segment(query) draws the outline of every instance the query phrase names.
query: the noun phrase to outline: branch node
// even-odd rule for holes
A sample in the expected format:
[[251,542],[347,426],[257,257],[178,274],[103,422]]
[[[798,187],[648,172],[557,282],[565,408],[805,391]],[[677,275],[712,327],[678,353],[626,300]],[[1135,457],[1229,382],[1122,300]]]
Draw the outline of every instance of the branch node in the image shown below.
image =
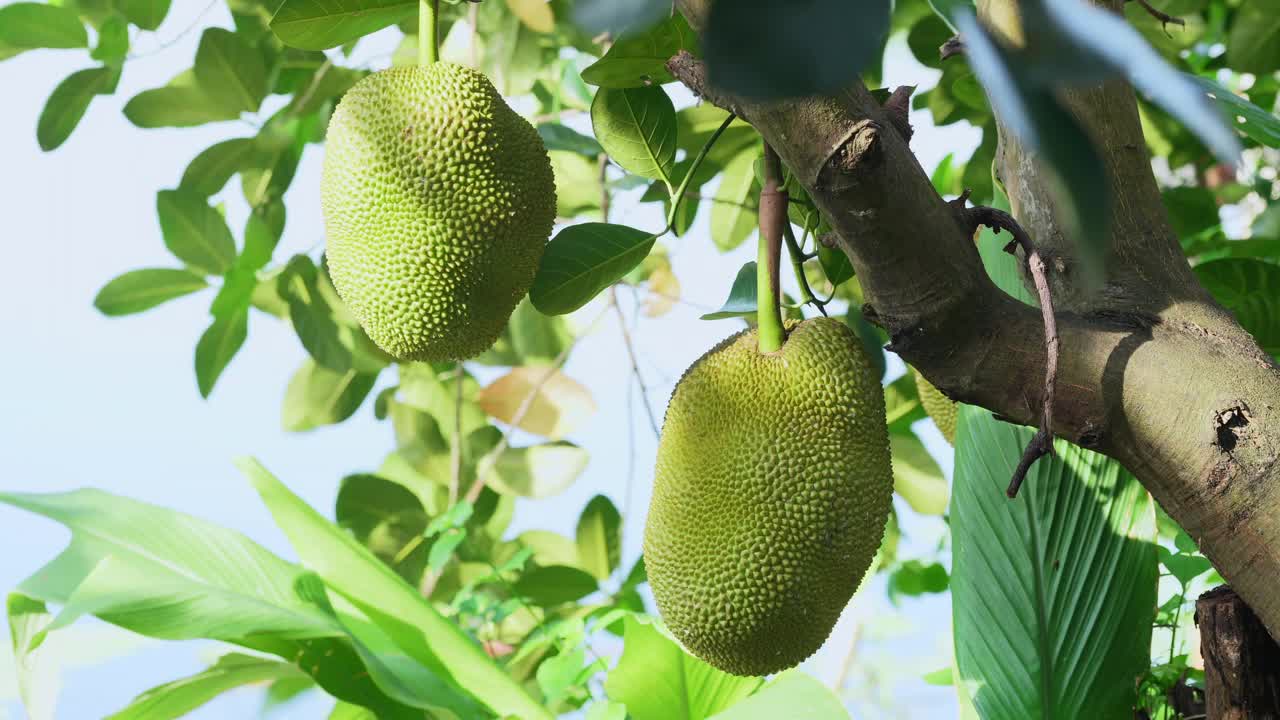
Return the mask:
[[913,135],[913,129],[909,121],[910,103],[911,96],[917,87],[904,85],[896,88],[882,106],[885,111],[889,121],[905,142],[909,142]]
[[[1169,34],[1167,27],[1170,23],[1181,27],[1185,27],[1185,19],[1170,15],[1156,8],[1150,4],[1149,0],[1136,0],[1146,11],[1150,15],[1161,22],[1162,29],[1168,36]],[[1126,3],[1131,0],[1125,0]]]
[[681,50],[666,62],[666,69],[697,96],[724,110],[728,111],[749,122],[740,105],[730,96],[717,90],[708,82],[706,64],[685,50]]
[[940,60],[945,61],[952,57],[965,54],[966,47],[962,38],[959,34],[950,38],[939,47]]

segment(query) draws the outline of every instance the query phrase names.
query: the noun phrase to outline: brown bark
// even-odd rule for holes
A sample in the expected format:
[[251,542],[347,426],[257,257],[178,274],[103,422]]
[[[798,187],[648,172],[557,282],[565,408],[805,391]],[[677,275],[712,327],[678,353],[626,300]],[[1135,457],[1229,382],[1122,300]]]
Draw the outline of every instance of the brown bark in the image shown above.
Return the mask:
[[1205,711],[1207,720],[1275,720],[1280,717],[1280,647],[1269,635],[1258,618],[1230,587],[1223,586],[1205,593],[1197,600],[1195,617],[1201,633],[1201,648],[1205,666]]
[[[1274,362],[1195,281],[1169,224],[1149,162],[1132,91],[1123,81],[1067,93],[1067,101],[1084,119],[1104,155],[1115,196],[1110,260],[1102,290],[1085,293],[1072,283],[1075,253],[1058,230],[1061,226],[1036,159],[1009,141],[1002,144],[999,163],[1016,217],[1046,254],[1055,285],[1062,355],[1057,376],[1054,427],[1057,435],[1115,458],[1136,475],[1173,518],[1183,526],[1274,635],[1280,637],[1280,374]],[[677,76],[713,103],[732,109],[755,126],[804,186],[835,231],[862,284],[869,315],[892,337],[890,347],[952,398],[991,409],[1012,422],[1035,426],[1043,403],[1046,351],[1040,312],[1001,293],[986,275],[961,214],[940,197],[883,108],[860,81],[832,95],[764,104],[728,96],[707,86],[703,68],[687,57],[670,64]],[[701,27],[711,0],[679,0],[678,5],[694,27]],[[988,17],[1011,17],[1010,0],[981,2]]]

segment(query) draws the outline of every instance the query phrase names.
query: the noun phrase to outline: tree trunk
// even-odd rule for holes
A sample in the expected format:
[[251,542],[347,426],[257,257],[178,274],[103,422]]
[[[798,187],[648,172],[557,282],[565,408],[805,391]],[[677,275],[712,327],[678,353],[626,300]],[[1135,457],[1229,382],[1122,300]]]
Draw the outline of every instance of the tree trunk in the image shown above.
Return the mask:
[[[1101,290],[1086,292],[1074,282],[1075,245],[1064,240],[1036,158],[1005,138],[997,162],[1017,218],[1050,259],[1062,353],[1057,379],[1054,432],[1063,438],[1118,459],[1190,535],[1276,638],[1280,629],[1280,369],[1194,279],[1162,205],[1137,116],[1135,95],[1124,81],[1065,92],[1066,103],[1085,121],[1106,163],[1115,196],[1109,263]],[[675,75],[705,99],[742,115],[775,148],[831,224],[856,271],[867,302],[864,312],[890,333],[890,347],[953,399],[985,407],[1014,423],[1037,425],[1044,388],[1046,352],[1040,313],[997,289],[985,273],[964,214],[940,197],[892,121],[860,81],[835,95],[762,103],[729,96],[708,85],[701,63],[683,54],[668,64]],[[1013,0],[979,2],[985,21],[998,25],[1017,16]],[[702,27],[711,0],[677,0],[693,27]]]
[[1201,633],[1201,645],[1205,666],[1206,720],[1277,720],[1280,716],[1280,647],[1268,634],[1258,618],[1229,586],[1223,586],[1205,593],[1197,600],[1195,618]]

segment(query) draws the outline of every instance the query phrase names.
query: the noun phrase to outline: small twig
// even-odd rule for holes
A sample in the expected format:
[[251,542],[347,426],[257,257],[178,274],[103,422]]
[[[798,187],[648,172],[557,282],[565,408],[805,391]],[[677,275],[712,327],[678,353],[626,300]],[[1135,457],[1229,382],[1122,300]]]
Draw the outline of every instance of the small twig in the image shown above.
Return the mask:
[[297,96],[292,104],[291,114],[296,115],[311,101],[318,89],[322,80],[329,70],[333,65],[333,61],[331,57],[326,56],[324,61],[316,70],[313,74],[310,82],[304,92],[301,96]]
[[802,251],[795,237],[790,222],[783,226],[783,236],[788,248],[788,253],[799,288],[801,304],[813,304],[824,316],[828,316],[824,306],[830,301],[821,301],[814,294],[808,282],[804,267],[804,263],[807,257]]
[[749,118],[745,116],[739,103],[726,94],[720,92],[710,85],[707,79],[707,71],[704,63],[685,50],[681,50],[666,63],[667,70],[696,95],[718,107],[728,111],[749,122]]
[[645,384],[639,368],[638,361],[630,334],[626,324],[626,320],[617,297],[616,286],[611,286],[610,291],[610,304],[617,316],[625,347],[630,361],[632,373],[641,391],[641,400],[647,415],[649,423],[655,438],[660,436],[659,425],[648,400]]
[[[1023,251],[1039,297],[1045,333],[1046,355],[1046,370],[1040,427],[1026,448],[1015,470],[1006,494],[1012,499],[1016,496],[1031,466],[1042,457],[1053,454],[1053,420],[1054,398],[1059,355],[1059,340],[1053,303],[1047,276],[1046,264],[1026,232],[1009,213],[990,207],[974,207],[963,211],[972,231],[979,226],[985,226],[997,233],[1002,230],[1008,231],[1014,238],[1003,250],[1012,254],[1020,247]],[[960,199],[961,207],[968,195],[967,191]]]
[[602,222],[608,223],[611,207],[611,195],[607,181],[607,173],[609,161],[607,154],[602,152],[598,157],[598,174],[601,186],[601,192],[600,205]]
[[[1150,4],[1149,0],[1137,0],[1138,3],[1153,17],[1161,22],[1162,29],[1168,35],[1167,25],[1174,24],[1185,28],[1185,19],[1170,15],[1161,11]],[[1126,3],[1131,0],[1125,0]]]
[[451,506],[456,503],[461,482],[462,460],[462,441],[461,424],[464,371],[463,365],[460,361],[455,369],[454,378],[455,389],[454,408],[455,414],[451,450],[451,473],[449,489],[449,505]]
[[201,21],[204,17],[214,6],[218,4],[218,0],[212,0],[209,4],[205,6],[193,21],[176,35],[153,49],[140,53],[128,56],[127,60],[136,60],[156,55],[178,43],[185,36],[195,28],[199,26]]

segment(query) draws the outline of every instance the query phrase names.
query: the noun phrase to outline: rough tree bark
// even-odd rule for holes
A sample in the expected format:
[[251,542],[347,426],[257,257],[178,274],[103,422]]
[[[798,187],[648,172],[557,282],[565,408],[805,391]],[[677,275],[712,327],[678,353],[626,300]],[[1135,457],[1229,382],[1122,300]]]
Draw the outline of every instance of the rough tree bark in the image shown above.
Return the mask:
[[[1196,539],[1202,550],[1275,636],[1280,639],[1280,369],[1194,279],[1163,209],[1138,120],[1134,93],[1125,82],[1069,91],[1063,96],[1094,136],[1112,177],[1114,222],[1105,281],[1101,290],[1085,294],[1072,282],[1075,252],[1063,236],[1038,163],[1015,143],[1003,142],[997,164],[1017,218],[1051,259],[1062,351],[1056,387],[1055,433],[1080,445],[1113,456],[1139,479],[1166,511]],[[1036,426],[1041,406],[1046,354],[1040,312],[1007,296],[987,278],[963,217],[938,194],[887,114],[860,81],[832,95],[765,104],[728,96],[707,85],[704,68],[686,55],[669,64],[678,77],[707,100],[741,114],[775,148],[832,225],[861,282],[869,314],[889,332],[892,349],[952,398],[990,409],[1009,421]],[[1015,0],[985,0],[980,5],[985,21],[999,25],[1017,17]],[[695,28],[702,28],[711,0],[678,0],[677,5]]]
[[1205,664],[1205,716],[1211,720],[1275,720],[1280,717],[1280,647],[1263,632],[1255,615],[1230,587],[1222,586],[1204,594],[1197,600],[1195,617],[1201,633],[1202,656]]

